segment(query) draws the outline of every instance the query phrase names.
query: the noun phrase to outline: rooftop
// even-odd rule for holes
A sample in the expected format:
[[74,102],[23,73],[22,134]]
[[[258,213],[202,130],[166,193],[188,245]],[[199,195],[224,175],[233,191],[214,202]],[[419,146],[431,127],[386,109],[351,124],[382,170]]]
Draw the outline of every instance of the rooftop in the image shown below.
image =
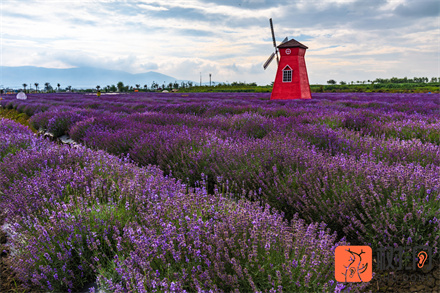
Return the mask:
[[308,47],[293,39],[290,40],[277,46],[279,48],[286,48],[299,47],[304,49],[308,49]]

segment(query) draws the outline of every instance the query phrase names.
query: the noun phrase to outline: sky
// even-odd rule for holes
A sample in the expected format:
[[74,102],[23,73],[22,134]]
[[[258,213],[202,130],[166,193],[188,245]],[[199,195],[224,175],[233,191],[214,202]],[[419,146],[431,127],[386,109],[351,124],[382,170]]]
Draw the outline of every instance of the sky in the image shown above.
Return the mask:
[[208,0],[182,0],[58,1],[0,0],[1,17],[0,24],[0,64],[4,66],[34,66],[52,68],[68,68],[88,66],[137,73],[154,71],[180,79],[207,82],[211,73],[213,82],[255,82],[261,85],[270,84],[274,79],[277,65],[275,61],[264,71],[263,64],[274,50],[271,37],[269,18],[273,19],[277,45],[286,37],[294,39],[309,47],[305,57],[310,84],[325,84],[327,80],[346,81],[365,81],[380,78],[403,77],[440,77],[440,0]]

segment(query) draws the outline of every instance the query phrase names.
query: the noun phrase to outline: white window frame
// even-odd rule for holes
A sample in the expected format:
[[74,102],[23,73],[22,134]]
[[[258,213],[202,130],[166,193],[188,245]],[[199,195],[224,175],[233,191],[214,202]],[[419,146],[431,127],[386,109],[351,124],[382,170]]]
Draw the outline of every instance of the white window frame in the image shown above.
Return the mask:
[[293,71],[289,65],[286,65],[282,71],[283,74],[282,79],[283,82],[292,82]]

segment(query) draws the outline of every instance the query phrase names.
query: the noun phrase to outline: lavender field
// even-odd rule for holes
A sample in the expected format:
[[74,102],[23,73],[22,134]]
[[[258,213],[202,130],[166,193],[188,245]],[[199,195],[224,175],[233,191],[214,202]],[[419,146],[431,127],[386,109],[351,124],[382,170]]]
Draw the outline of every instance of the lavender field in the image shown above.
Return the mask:
[[334,282],[334,248],[340,244],[369,245],[373,248],[428,245],[434,248],[434,260],[439,261],[440,215],[440,94],[331,93],[313,94],[313,99],[305,101],[269,101],[270,94],[240,93],[139,93],[97,96],[69,93],[55,94],[30,94],[27,100],[16,100],[14,96],[3,96],[0,105],[31,116],[30,123],[36,129],[58,137],[67,135],[81,146],[60,145],[35,135],[28,128],[6,119],[0,120],[0,207],[6,217],[4,226],[10,236],[11,263],[18,279],[29,288],[75,292],[96,279],[100,288],[113,292],[254,291],[281,292],[336,291],[363,288],[358,284]]

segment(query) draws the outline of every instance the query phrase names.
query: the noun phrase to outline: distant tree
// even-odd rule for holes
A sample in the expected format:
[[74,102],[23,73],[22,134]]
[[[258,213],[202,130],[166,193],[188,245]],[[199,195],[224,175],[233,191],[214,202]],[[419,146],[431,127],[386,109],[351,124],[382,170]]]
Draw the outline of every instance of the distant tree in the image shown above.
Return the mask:
[[136,84],[135,86],[138,91],[140,87],[140,84]]
[[147,84],[144,84],[144,86],[145,92],[148,88]]
[[331,79],[332,80],[328,80],[327,83],[327,84],[334,85],[337,83],[335,80]]
[[60,90],[60,83],[57,83],[57,86],[59,92]]
[[96,87],[97,91],[99,91],[101,87],[98,85]]
[[340,83],[339,81],[340,85],[344,85],[348,84],[344,81],[340,81]]
[[46,82],[45,85],[45,90],[48,91],[49,91],[49,87],[51,87],[49,82]]
[[71,91],[71,86],[70,85],[65,88],[69,91]]
[[35,87],[36,87],[36,91],[38,91],[38,87],[39,83],[34,83]]
[[116,92],[117,91],[117,87],[115,85],[111,85],[110,87],[110,91],[112,92]]
[[436,77],[432,77],[431,79],[431,83],[434,83],[438,81],[438,79]]
[[27,84],[25,83],[24,82],[23,86],[25,93],[26,91]]
[[124,89],[124,85],[122,81],[121,81],[117,83],[117,88],[119,92],[122,92]]
[[390,81],[389,79],[377,78],[375,79],[375,83],[381,84],[384,83],[389,83]]
[[174,89],[178,89],[179,87],[179,85],[176,80],[173,85],[173,86]]

